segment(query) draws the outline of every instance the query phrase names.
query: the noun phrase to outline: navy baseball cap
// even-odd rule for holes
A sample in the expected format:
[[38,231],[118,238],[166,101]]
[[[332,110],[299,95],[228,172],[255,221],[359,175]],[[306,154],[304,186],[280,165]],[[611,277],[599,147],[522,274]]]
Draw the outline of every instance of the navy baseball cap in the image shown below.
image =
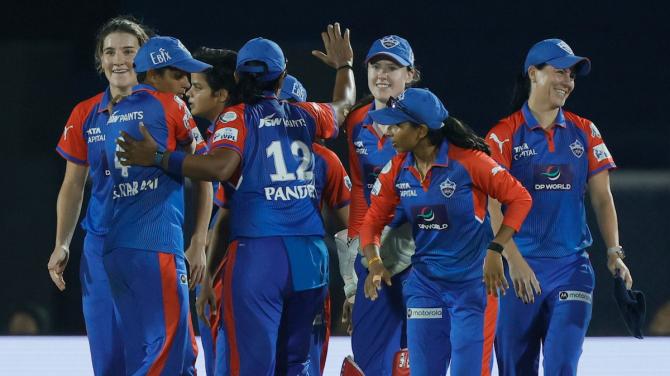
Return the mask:
[[406,90],[396,98],[390,97],[386,108],[369,112],[370,117],[376,122],[383,125],[393,125],[408,121],[418,124],[425,124],[431,129],[439,129],[444,125],[443,121],[448,117],[448,112],[441,101],[433,93],[426,89],[415,88],[411,88]]
[[405,39],[396,35],[388,35],[375,41],[372,45],[365,59],[366,64],[373,58],[380,55],[384,55],[389,57],[404,66],[414,66],[414,55],[411,47],[408,41]]
[[646,313],[646,304],[644,294],[640,291],[627,289],[623,280],[619,275],[614,278],[614,289],[613,294],[621,315],[629,332],[635,337],[639,339],[643,339],[643,333],[642,331],[645,323]]
[[[258,78],[264,81],[269,81],[275,79],[280,76],[282,72],[286,69],[286,60],[280,47],[274,42],[268,39],[258,37],[248,41],[238,52],[236,68],[237,72],[252,73],[262,73]],[[246,64],[253,61],[265,63],[265,67],[256,65],[248,65]]]
[[199,73],[213,66],[193,58],[191,54],[180,41],[176,38],[165,36],[156,36],[151,38],[143,45],[139,49],[134,59],[135,71],[139,73],[153,69],[157,69],[165,67],[173,67],[189,73]]
[[306,90],[302,84],[293,75],[287,74],[280,92],[279,100],[294,100],[297,102],[305,102],[307,99],[307,94]]
[[579,75],[587,75],[590,71],[591,67],[591,63],[589,59],[585,57],[576,56],[567,43],[559,39],[554,38],[544,40],[537,43],[529,50],[525,60],[523,74],[527,76],[528,68],[532,65],[537,65],[545,63],[559,69],[575,68],[575,72]]

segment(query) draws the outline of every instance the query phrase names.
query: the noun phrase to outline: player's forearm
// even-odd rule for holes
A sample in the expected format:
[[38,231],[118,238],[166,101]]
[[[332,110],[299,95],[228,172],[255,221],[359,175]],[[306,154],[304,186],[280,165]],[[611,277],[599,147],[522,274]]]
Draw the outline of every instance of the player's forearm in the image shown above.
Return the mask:
[[194,181],[193,184],[196,197],[196,203],[195,224],[191,242],[196,242],[204,247],[207,240],[207,232],[212,210],[213,191],[211,182],[205,181]]
[[337,70],[335,84],[333,91],[333,95],[332,104],[337,116],[338,125],[342,124],[350,108],[354,105],[356,98],[356,92],[353,70],[348,66]]
[[592,199],[592,206],[595,213],[599,229],[607,248],[615,247],[619,245],[618,221],[614,202],[610,193],[608,196],[597,200]]
[[64,181],[59,192],[57,203],[57,225],[55,247],[69,247],[80,213],[82,205],[85,184],[78,184],[71,182]]
[[208,181],[225,181],[230,178],[237,167],[237,164],[233,165],[232,161],[228,161],[220,155],[211,154],[203,155],[179,154],[180,152],[172,152],[166,151],[162,159],[161,166],[166,171],[179,174],[192,179]]
[[226,253],[229,238],[228,233],[228,217],[229,213],[227,209],[223,208],[219,208],[219,213],[211,230],[211,236],[207,248],[207,268],[208,274],[213,278],[217,269]]

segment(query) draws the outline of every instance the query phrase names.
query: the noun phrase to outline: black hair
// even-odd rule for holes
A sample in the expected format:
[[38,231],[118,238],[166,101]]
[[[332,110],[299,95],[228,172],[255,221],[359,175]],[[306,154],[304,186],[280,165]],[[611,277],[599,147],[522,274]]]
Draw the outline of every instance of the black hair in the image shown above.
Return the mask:
[[104,40],[108,35],[116,32],[127,33],[135,36],[138,40],[138,45],[141,46],[155,33],[151,29],[132,16],[127,15],[111,18],[100,27],[96,34],[96,45],[94,53],[94,58],[96,70],[100,73],[103,73],[101,62]]
[[[244,103],[250,104],[254,104],[264,97],[264,93],[269,91],[274,93],[281,88],[282,80],[285,72],[275,79],[267,81],[258,79],[261,77],[260,76],[268,73],[256,73],[242,72],[238,71],[238,81],[237,85],[239,100]],[[264,67],[265,72],[267,72],[267,64],[259,61],[250,61],[244,64],[247,65]]]
[[236,67],[237,52],[232,50],[200,47],[193,53],[193,57],[208,64],[212,65],[212,67],[202,72],[205,76],[207,83],[213,92],[225,89],[228,93],[227,106],[233,105],[239,103],[237,92],[237,86],[234,75]]
[[[476,134],[467,124],[452,116],[449,116],[443,121],[444,125],[438,129],[428,129],[428,140],[433,145],[440,145],[445,139],[452,144],[465,149],[469,149],[481,151],[489,155],[491,155],[490,149],[485,140]],[[419,127],[419,124],[411,123],[413,127]]]
[[[528,99],[529,97],[531,85],[530,84],[530,79],[527,72],[523,72],[518,75],[513,89],[512,98],[510,103],[512,112],[519,110]],[[546,65],[546,63],[542,63],[534,66],[539,70],[543,69]]]

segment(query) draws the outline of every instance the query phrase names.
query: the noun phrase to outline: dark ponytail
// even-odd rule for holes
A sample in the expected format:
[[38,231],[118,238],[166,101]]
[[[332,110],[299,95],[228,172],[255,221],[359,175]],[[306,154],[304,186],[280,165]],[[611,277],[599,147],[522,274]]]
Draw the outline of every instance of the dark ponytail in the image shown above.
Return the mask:
[[[531,86],[529,76],[525,73],[520,73],[517,77],[513,90],[512,94],[512,98],[510,103],[511,107],[511,112],[518,111],[529,98],[530,90]],[[543,69],[546,63],[542,63],[535,66],[538,70]]]
[[[280,82],[284,74],[273,80],[265,81],[258,79],[263,73],[254,73],[238,72],[239,81],[237,86],[239,98],[243,103],[249,104],[253,104],[257,102],[265,96],[269,92],[275,93],[280,87]],[[246,62],[247,65],[258,66],[265,66],[267,71],[267,66],[264,62],[257,61]]]
[[450,115],[444,122],[444,126],[439,129],[429,129],[428,135],[429,141],[432,145],[440,145],[445,139],[452,144],[465,149],[469,149],[481,151],[489,155],[491,154],[490,149],[488,145],[483,138],[480,137],[465,123]]

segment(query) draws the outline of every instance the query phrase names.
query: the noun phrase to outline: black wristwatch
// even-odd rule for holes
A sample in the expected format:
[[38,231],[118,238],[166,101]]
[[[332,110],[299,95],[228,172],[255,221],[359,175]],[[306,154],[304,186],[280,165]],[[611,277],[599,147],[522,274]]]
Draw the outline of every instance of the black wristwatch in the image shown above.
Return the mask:
[[492,242],[488,245],[487,249],[495,252],[501,255],[504,249],[504,246],[496,242]]

